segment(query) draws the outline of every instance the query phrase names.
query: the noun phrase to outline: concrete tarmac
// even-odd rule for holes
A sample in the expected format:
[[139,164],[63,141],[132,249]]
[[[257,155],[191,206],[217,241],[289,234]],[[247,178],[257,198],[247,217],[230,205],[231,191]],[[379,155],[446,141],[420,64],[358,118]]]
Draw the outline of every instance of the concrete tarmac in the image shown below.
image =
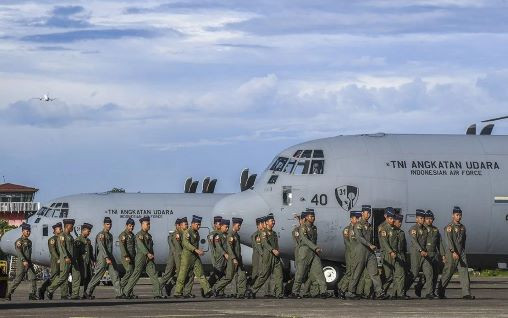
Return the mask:
[[[508,317],[508,278],[472,278],[472,293],[476,296],[477,300],[462,300],[457,279],[453,280],[447,293],[448,299],[440,300],[413,299],[405,301],[399,300],[395,301],[389,300],[380,301],[372,300],[345,301],[333,298],[327,299],[304,299],[300,300],[288,299],[277,300],[261,298],[241,300],[229,299],[204,299],[198,296],[193,299],[173,299],[153,300],[150,286],[148,279],[141,279],[134,291],[141,298],[134,300],[114,300],[113,288],[108,286],[99,286],[95,291],[96,300],[61,301],[57,291],[53,301],[28,301],[27,296],[29,284],[24,282],[17,290],[11,302],[0,300],[0,317],[119,317],[123,318],[138,317],[303,317],[459,317]],[[195,284],[194,293],[199,295],[199,285]],[[414,296],[413,291],[408,291],[409,296]]]

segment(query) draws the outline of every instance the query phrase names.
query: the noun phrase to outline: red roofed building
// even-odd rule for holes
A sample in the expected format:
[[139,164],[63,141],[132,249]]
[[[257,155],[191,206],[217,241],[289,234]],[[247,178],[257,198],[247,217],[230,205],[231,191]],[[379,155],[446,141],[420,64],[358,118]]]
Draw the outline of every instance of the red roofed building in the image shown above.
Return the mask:
[[17,226],[24,222],[27,218],[36,212],[40,206],[40,202],[34,202],[35,195],[38,189],[30,187],[9,183],[0,184],[0,219],[8,221],[9,224]]

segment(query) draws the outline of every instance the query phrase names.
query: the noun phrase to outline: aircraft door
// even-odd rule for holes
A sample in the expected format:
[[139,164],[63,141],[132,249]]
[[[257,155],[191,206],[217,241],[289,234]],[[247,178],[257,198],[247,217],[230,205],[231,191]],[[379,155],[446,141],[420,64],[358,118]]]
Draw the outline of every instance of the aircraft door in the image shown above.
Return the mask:
[[371,222],[372,220],[372,232],[373,230],[372,237],[372,244],[376,245],[379,250],[380,247],[379,239],[378,234],[378,230],[379,226],[383,221],[384,223],[384,213],[385,209],[383,208],[373,208],[372,211]]
[[308,204],[306,196],[306,187],[298,185],[282,186],[281,199],[281,209],[282,215],[288,219],[293,219],[295,213],[299,215],[302,211],[309,207]]
[[200,237],[200,248],[205,252],[207,252],[209,249],[208,242],[207,238],[210,232],[210,228],[208,227],[201,227],[199,231]]

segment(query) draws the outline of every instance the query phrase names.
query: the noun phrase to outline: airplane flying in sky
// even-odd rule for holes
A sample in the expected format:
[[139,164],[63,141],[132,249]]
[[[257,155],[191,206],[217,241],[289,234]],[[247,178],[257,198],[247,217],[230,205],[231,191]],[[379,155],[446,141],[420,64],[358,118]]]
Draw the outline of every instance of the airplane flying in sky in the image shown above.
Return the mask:
[[49,94],[45,94],[41,97],[35,97],[31,99],[39,99],[37,100],[48,102],[56,100],[56,98],[51,98],[50,99]]
[[[328,283],[333,287],[340,276],[341,265],[345,261],[342,229],[349,224],[349,211],[360,209],[361,205],[368,204],[373,207],[373,235],[377,244],[377,227],[383,220],[384,208],[390,206],[403,213],[405,231],[415,223],[415,209],[431,209],[436,217],[435,224],[442,230],[450,222],[452,207],[461,206],[463,213],[463,222],[467,228],[467,248],[469,265],[473,267],[496,267],[498,263],[508,263],[508,155],[508,136],[493,136],[491,123],[477,135],[476,126],[463,135],[421,135],[407,134],[395,135],[382,133],[332,137],[310,141],[287,148],[278,154],[259,177],[242,172],[240,193],[234,194],[193,193],[198,186],[191,179],[186,182],[186,194],[94,194],[71,196],[53,200],[28,221],[33,226],[34,258],[38,263],[47,264],[48,258],[46,243],[50,226],[65,217],[76,218],[77,225],[88,222],[93,224],[95,233],[101,229],[103,216],[112,216],[114,237],[122,231],[127,217],[139,218],[146,215],[151,216],[157,263],[164,264],[168,252],[166,237],[176,218],[196,214],[203,215],[202,244],[207,250],[206,236],[213,215],[245,218],[240,235],[242,243],[250,246],[250,236],[255,230],[255,218],[274,213],[282,256],[286,259],[293,259],[294,244],[290,233],[296,224],[293,215],[309,208],[315,209],[318,232],[318,245],[322,248],[323,268]],[[6,234],[0,243],[2,250],[12,254],[15,240],[19,237],[19,230],[12,230]],[[245,263],[250,263],[251,250],[243,249]]]

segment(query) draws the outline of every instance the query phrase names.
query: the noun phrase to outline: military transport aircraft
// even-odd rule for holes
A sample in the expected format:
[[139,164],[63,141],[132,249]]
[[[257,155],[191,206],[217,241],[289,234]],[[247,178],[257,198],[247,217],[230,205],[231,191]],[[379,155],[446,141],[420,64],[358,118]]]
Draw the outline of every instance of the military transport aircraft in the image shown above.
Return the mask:
[[35,97],[31,99],[38,99],[38,100],[46,102],[50,102],[56,100],[56,98],[50,98],[48,94],[45,94],[41,97]]
[[[152,232],[154,236],[157,263],[164,263],[167,255],[166,236],[175,218],[195,214],[204,216],[204,227],[211,222],[212,215],[221,215],[227,218],[238,216],[244,218],[241,239],[243,244],[250,245],[250,234],[255,231],[255,218],[271,213],[275,215],[281,252],[285,259],[292,259],[294,247],[290,232],[296,223],[293,215],[309,208],[316,210],[318,233],[318,244],[322,249],[325,278],[331,287],[336,284],[344,259],[342,230],[349,222],[349,211],[358,209],[364,204],[372,204],[374,237],[377,241],[377,227],[383,220],[384,207],[391,206],[405,214],[404,227],[406,231],[414,222],[416,208],[431,209],[436,217],[436,225],[441,229],[450,221],[452,207],[458,205],[464,212],[463,221],[468,230],[467,250],[471,267],[494,267],[508,261],[508,169],[508,136],[491,136],[493,124],[489,124],[477,135],[475,125],[470,126],[465,135],[395,135],[382,133],[332,137],[310,141],[290,147],[277,155],[260,177],[242,172],[240,193],[234,194],[187,193],[183,194],[94,194],[65,197],[52,201],[28,221],[33,225],[35,261],[47,264],[46,240],[49,226],[64,217],[77,218],[77,224],[88,222],[94,224],[94,231],[100,230],[103,216],[113,217],[113,233],[116,237],[123,228],[125,218],[149,215],[153,218]],[[0,243],[4,252],[13,253],[14,242],[19,235],[19,229],[7,233]],[[244,249],[242,253],[247,264],[252,253]],[[195,191],[197,184],[187,181],[185,187]],[[204,228],[202,234],[208,234],[209,228]]]

